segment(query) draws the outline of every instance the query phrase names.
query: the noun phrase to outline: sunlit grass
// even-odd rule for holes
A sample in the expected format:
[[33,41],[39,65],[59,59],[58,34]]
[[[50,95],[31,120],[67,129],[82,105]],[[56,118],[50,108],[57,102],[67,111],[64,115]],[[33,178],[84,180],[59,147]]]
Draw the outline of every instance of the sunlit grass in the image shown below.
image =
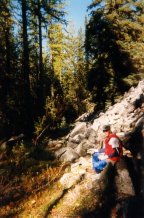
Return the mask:
[[[14,214],[18,214],[25,210],[20,203],[22,202],[23,206],[28,200],[28,205],[24,205],[30,210],[31,210],[38,200],[40,196],[42,191],[47,190],[60,178],[64,171],[65,167],[64,165],[59,163],[55,160],[50,158],[51,159],[35,159],[34,153],[37,149],[30,146],[29,148],[23,144],[15,146],[12,151],[11,155],[5,160],[0,162],[0,204],[1,208],[0,213],[0,217],[7,216],[13,216]],[[43,204],[43,202],[40,203]]]

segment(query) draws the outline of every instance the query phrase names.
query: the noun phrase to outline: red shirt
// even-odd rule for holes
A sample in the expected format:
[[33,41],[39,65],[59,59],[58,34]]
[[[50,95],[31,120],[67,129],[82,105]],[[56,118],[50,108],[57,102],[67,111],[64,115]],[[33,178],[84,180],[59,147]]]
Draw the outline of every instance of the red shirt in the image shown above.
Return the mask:
[[119,160],[120,157],[122,152],[121,151],[122,149],[120,141],[119,142],[119,147],[115,148],[113,148],[111,144],[109,144],[110,139],[113,138],[117,138],[119,140],[118,136],[116,134],[110,133],[106,139],[104,140],[105,150],[105,154],[109,156],[110,155],[114,153],[115,153],[115,149],[119,150],[118,151],[118,155],[114,157],[109,158],[110,160],[115,161],[115,162]]

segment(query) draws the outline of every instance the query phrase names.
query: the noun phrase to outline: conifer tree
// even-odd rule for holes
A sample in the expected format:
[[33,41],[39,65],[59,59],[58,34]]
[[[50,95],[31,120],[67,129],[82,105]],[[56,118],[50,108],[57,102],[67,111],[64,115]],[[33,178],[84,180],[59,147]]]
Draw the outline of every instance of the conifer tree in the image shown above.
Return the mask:
[[[83,101],[86,98],[87,94],[86,88],[85,67],[85,59],[84,40],[84,36],[82,32],[82,29],[80,29],[78,35],[75,35],[72,28],[71,26],[68,34],[66,34],[64,42],[64,49],[65,47],[64,54],[65,54],[64,59],[65,60],[63,66],[63,86],[65,101],[67,105],[68,111],[67,109],[67,114],[71,111],[72,112],[71,114],[73,118],[78,116],[83,112],[85,111],[85,105]],[[70,117],[70,114],[66,116]]]
[[16,130],[16,125],[17,121],[16,116],[17,112],[16,105],[17,107],[16,100],[16,83],[17,61],[16,42],[15,42],[13,29],[14,21],[12,15],[12,11],[13,7],[12,2],[11,0],[7,0],[5,1],[1,1],[0,4],[0,33],[1,31],[0,38],[0,73],[1,71],[0,78],[0,106],[1,110],[0,114],[1,120],[0,128],[1,136],[8,136],[11,132]]
[[27,15],[28,11],[28,2],[25,0],[20,0],[21,7],[22,13],[22,31],[23,49],[23,64],[22,62],[23,70],[24,90],[24,98],[25,116],[25,130],[27,134],[31,134],[32,133],[34,128],[33,111],[32,99],[30,85],[30,74],[29,57],[29,47],[28,30],[28,19]]
[[1,95],[2,106],[6,106],[5,104],[7,100],[7,95],[9,95],[10,89],[10,83],[11,65],[11,39],[10,37],[12,33],[11,31],[12,29],[12,19],[10,9],[10,2],[9,0],[7,1],[1,1],[0,4],[0,8],[1,12],[0,17],[0,33],[1,31],[0,39],[1,47],[0,45],[1,51],[1,57],[0,55],[1,61],[1,72],[4,72],[0,75],[4,78],[1,78],[3,81],[1,93],[3,92],[2,97]]
[[63,42],[62,42],[64,35],[62,32],[62,25],[60,24],[54,24],[49,27],[49,43],[51,58],[51,62],[53,70],[55,75],[59,80],[61,83],[62,77],[62,71],[63,53],[62,48],[63,50]]
[[[90,11],[92,9],[90,21],[87,25],[86,36],[86,46],[88,61],[89,61],[90,71],[88,76],[89,80],[89,88],[92,92],[94,101],[97,102],[97,109],[98,107],[102,108],[106,106],[108,102],[113,104],[116,97],[128,89],[130,85],[134,84],[136,78],[141,78],[141,74],[140,72],[143,67],[141,63],[143,58],[142,51],[143,44],[141,36],[142,36],[144,31],[142,23],[140,23],[142,13],[141,9],[142,5],[142,1],[127,1],[123,0],[121,1],[117,0],[113,1],[99,1],[95,0],[89,7]],[[141,6],[139,8],[135,5],[139,4]],[[138,65],[137,59],[140,61]]]
[[43,39],[46,39],[46,30],[48,30],[50,25],[53,21],[58,22],[64,22],[64,18],[63,18],[65,13],[62,8],[61,5],[62,5],[64,1],[63,0],[59,1],[55,0],[56,1],[45,1],[35,0],[35,1],[31,3],[32,20],[33,28],[37,47],[36,54],[38,54],[38,58],[36,58],[37,62],[36,66],[38,82],[37,80],[37,92],[36,90],[37,96],[37,100],[38,104],[40,107],[39,111],[39,115],[42,115],[44,111],[45,99],[46,99],[45,76],[43,58]]

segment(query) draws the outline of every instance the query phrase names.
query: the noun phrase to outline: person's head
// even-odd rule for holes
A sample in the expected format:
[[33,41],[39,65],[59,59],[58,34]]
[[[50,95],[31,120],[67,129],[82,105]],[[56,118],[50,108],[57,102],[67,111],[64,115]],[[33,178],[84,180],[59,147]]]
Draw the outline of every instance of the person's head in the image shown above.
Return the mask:
[[104,125],[102,128],[102,130],[107,136],[111,131],[110,125]]

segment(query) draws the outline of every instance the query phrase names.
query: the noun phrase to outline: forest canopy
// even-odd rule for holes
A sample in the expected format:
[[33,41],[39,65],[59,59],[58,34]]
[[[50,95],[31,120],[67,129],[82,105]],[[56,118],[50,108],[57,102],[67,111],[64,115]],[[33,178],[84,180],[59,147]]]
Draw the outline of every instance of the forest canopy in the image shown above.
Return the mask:
[[22,133],[30,137],[34,134],[38,136],[45,130],[58,129],[67,127],[79,116],[83,113],[90,110],[94,106],[95,111],[103,110],[110,105],[114,104],[119,97],[133,85],[137,84],[144,74],[144,2],[141,0],[93,0],[88,7],[89,16],[85,20],[85,31],[81,27],[76,35],[70,26],[68,29],[68,23],[66,19],[65,0],[0,0],[0,56],[0,91],[1,95],[0,102],[0,114],[1,122],[0,126],[1,138]]

